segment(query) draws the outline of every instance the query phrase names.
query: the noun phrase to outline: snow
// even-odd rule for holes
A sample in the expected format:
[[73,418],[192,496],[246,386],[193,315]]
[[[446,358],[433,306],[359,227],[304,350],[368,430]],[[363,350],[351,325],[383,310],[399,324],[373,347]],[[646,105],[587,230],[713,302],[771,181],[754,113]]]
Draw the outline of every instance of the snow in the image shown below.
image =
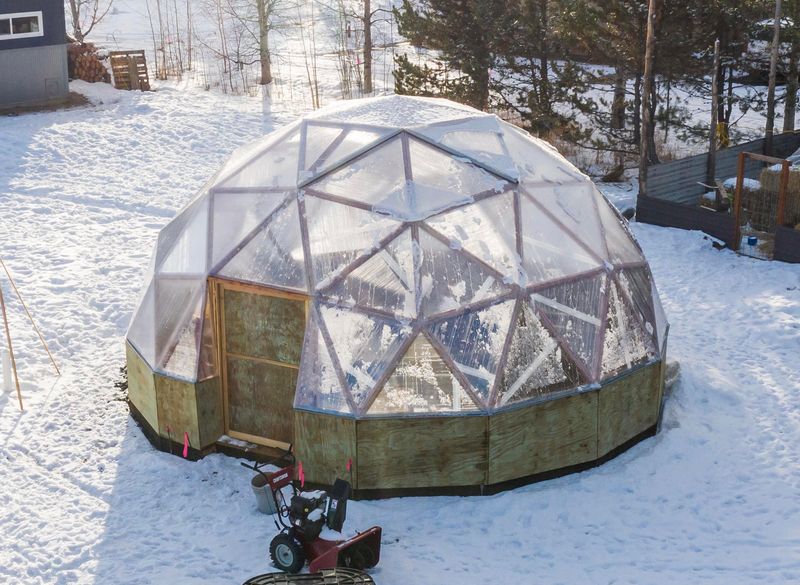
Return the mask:
[[[93,106],[0,119],[0,251],[65,374],[57,381],[15,303],[9,303],[27,410],[20,414],[14,393],[0,392],[0,583],[50,584],[161,583],[229,585],[270,570],[266,550],[275,529],[271,519],[257,512],[249,484],[252,472],[222,454],[193,463],[154,450],[128,415],[123,394],[113,386],[124,362],[123,339],[158,230],[195,195],[233,149],[295,118],[293,112],[259,101],[161,84],[153,94],[121,93],[97,86],[89,90]],[[519,581],[558,584],[790,583],[800,581],[800,370],[800,266],[750,259],[714,249],[702,233],[631,224],[650,263],[670,321],[669,356],[681,362],[681,379],[668,399],[661,433],[593,470],[483,498],[409,498],[349,503],[346,530],[383,526],[382,560],[372,574],[379,585],[426,584],[475,584]],[[616,203],[632,201],[632,187],[600,185]]]

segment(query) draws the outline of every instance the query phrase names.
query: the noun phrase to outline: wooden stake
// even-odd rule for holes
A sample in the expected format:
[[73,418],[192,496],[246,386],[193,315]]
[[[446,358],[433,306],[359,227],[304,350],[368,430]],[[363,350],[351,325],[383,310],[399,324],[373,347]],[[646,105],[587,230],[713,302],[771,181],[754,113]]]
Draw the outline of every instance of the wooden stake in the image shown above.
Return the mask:
[[[718,74],[720,62],[720,40],[716,39],[714,47],[714,53],[712,79],[711,85],[712,93],[711,123],[710,128],[706,183],[714,186],[716,178],[716,160],[718,117],[718,102],[719,96],[718,87],[719,83],[718,78]],[[717,189],[716,198],[716,208],[719,209],[721,205],[721,194]]]
[[8,348],[14,376],[18,400],[21,411],[24,411],[19,380],[16,365],[12,344],[9,325],[8,323],[3,292],[0,286],[0,309],[2,313]]
[[60,370],[55,361],[43,336],[37,326],[27,306],[18,290],[12,277],[1,257],[0,259],[0,264],[5,272],[13,289],[34,329],[37,334],[57,373],[60,377]]

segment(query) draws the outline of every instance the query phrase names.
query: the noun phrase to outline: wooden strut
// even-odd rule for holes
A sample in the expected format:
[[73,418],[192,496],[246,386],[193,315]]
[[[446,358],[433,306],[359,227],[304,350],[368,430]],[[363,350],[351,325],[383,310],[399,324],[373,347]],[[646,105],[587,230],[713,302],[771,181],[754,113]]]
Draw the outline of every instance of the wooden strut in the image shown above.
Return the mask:
[[14,376],[18,401],[19,401],[20,411],[24,411],[19,380],[15,360],[7,317],[3,292],[0,286],[0,309],[2,313],[8,348]]
[[[0,264],[6,274],[13,289],[34,329],[38,336],[56,371],[57,375],[61,375],[60,370],[44,338],[36,324],[27,306],[18,290],[14,281],[2,258],[0,258]],[[10,345],[10,335],[9,337],[9,347]],[[13,354],[12,356],[12,364],[13,362]]]

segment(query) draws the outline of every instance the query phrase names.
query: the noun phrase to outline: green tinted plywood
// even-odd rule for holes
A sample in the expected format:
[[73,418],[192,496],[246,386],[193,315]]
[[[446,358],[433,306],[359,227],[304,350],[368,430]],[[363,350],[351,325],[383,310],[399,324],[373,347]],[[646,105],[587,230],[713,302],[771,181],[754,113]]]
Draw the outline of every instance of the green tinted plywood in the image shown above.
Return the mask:
[[198,427],[202,449],[216,442],[224,433],[222,397],[219,377],[215,377],[196,383],[197,409]]
[[190,446],[196,449],[201,447],[197,418],[197,404],[195,388],[195,384],[155,374],[155,380],[159,417],[158,432],[163,437],[168,437],[177,442],[183,442],[184,432],[188,433]]
[[306,477],[310,482],[331,486],[337,477],[351,481],[351,475],[346,468],[348,460],[352,459],[352,485],[357,485],[358,475],[356,451],[356,420],[298,410],[294,414],[295,419],[294,434],[294,450],[297,460],[302,462]]
[[366,419],[356,421],[358,461],[358,489],[385,489],[481,485],[486,482],[487,418],[483,416],[451,417]]
[[293,415],[292,410],[298,370],[275,364],[228,356],[227,362],[228,412],[228,427],[232,431],[292,444]]
[[661,391],[662,370],[660,362],[639,369],[603,386],[599,391],[598,416],[598,457],[601,457],[656,424],[660,405],[659,398]]
[[305,301],[249,293],[225,288],[224,294],[224,313],[226,352],[266,359],[295,365],[299,364],[305,326]]
[[159,428],[158,419],[158,411],[155,386],[154,375],[150,368],[131,345],[126,342],[126,355],[128,382],[128,398],[133,405],[141,414],[154,431]]
[[489,484],[497,483],[587,462],[597,458],[597,394],[592,392],[536,404],[493,415],[489,420]]

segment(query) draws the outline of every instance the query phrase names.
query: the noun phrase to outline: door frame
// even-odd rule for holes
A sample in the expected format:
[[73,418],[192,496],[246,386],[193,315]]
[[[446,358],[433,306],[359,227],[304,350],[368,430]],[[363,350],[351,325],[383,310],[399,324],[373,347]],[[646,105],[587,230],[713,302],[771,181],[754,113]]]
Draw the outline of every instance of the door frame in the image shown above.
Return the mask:
[[[219,364],[220,390],[222,398],[222,413],[224,433],[231,438],[243,440],[259,445],[287,450],[292,445],[281,441],[231,430],[229,426],[228,382],[224,308],[224,290],[230,290],[269,297],[286,299],[304,302],[305,321],[304,334],[308,324],[310,298],[305,294],[281,290],[259,285],[212,276],[208,280],[214,323],[214,329],[216,341],[216,356]],[[254,361],[264,361],[281,366],[299,370],[299,366],[254,357]],[[242,357],[249,359],[246,355]]]

